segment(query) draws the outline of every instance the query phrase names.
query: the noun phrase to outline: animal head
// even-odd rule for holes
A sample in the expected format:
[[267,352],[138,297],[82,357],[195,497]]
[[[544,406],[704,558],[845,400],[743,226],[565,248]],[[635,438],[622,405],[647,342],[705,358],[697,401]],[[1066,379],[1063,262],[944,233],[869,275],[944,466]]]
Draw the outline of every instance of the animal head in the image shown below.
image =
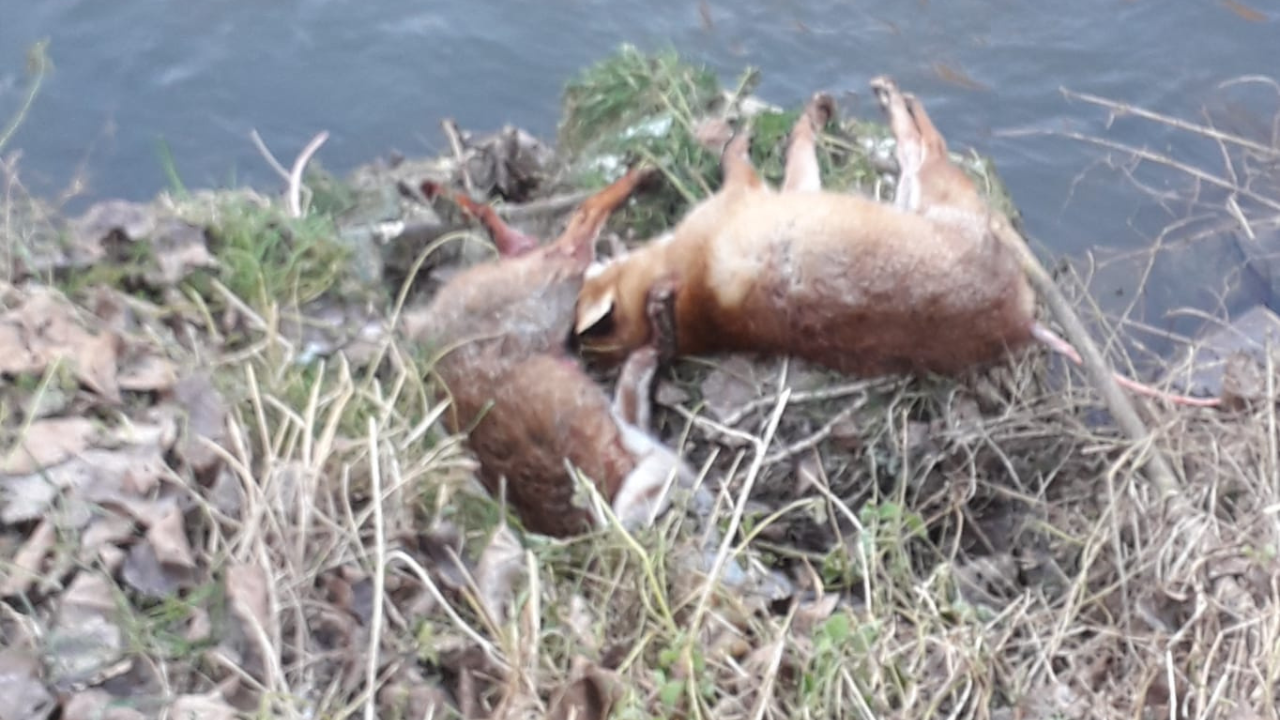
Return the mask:
[[575,313],[574,333],[579,346],[586,354],[607,362],[618,362],[624,359],[630,351],[643,346],[650,340],[651,329],[645,312],[646,284],[636,271],[635,254],[602,263],[595,263],[587,269],[578,298]]

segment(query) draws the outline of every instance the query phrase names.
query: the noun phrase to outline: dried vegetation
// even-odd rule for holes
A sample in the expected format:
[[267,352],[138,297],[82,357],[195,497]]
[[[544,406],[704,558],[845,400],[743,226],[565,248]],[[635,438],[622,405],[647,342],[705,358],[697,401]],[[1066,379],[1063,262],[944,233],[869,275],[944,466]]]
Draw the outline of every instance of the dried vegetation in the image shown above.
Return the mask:
[[[454,180],[504,198],[508,217],[545,235],[574,203],[557,196],[599,184],[631,154],[657,161],[669,181],[616,218],[614,232],[630,243],[665,225],[716,182],[714,162],[688,137],[693,118],[729,106],[755,108],[757,165],[774,177],[791,114],[750,100],[750,74],[729,94],[698,68],[624,49],[571,84],[558,157],[512,129],[483,140],[455,132],[457,157],[370,165],[344,183],[309,172],[310,205],[296,218],[282,199],[244,190],[165,194],[149,205],[107,202],[70,221],[23,189],[15,156],[4,157],[0,337],[0,718],[606,718],[688,717],[1265,718],[1280,713],[1280,467],[1274,354],[1236,352],[1211,384],[1232,402],[1225,411],[1142,405],[1152,436],[1143,444],[1122,438],[1081,376],[1035,355],[965,380],[850,380],[783,361],[728,358],[680,361],[657,390],[663,436],[704,471],[724,542],[708,549],[679,511],[636,536],[615,527],[563,543],[521,533],[476,486],[459,440],[442,433],[427,362],[385,330],[403,305],[431,292],[440,277],[489,251],[461,219],[438,215],[407,191],[425,177]],[[1219,138],[1232,169],[1221,207],[1257,237],[1280,224],[1277,137]],[[884,129],[849,118],[820,143],[827,185],[888,194]],[[1174,497],[1161,497],[1136,470],[1154,447],[1172,457],[1182,483]],[[981,159],[972,168],[998,188]]]

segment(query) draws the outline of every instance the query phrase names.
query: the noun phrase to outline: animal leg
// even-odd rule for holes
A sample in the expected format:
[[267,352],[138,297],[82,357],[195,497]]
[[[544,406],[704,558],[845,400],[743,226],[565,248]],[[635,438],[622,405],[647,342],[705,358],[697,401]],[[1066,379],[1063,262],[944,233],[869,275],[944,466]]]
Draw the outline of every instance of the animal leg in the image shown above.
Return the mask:
[[948,158],[948,149],[945,140],[934,124],[917,97],[910,93],[905,93],[903,98],[918,131],[921,143],[924,148],[925,157],[938,158]]
[[624,445],[637,461],[635,465],[622,481],[612,500],[613,511],[624,527],[632,530],[649,524],[669,506],[672,487],[693,487],[695,476],[677,454],[650,435],[651,399],[652,384],[660,361],[658,349],[650,344],[632,353],[624,365],[618,381],[613,412],[619,420]]
[[672,278],[665,278],[657,282],[650,290],[646,299],[646,314],[652,327],[650,343],[630,354],[624,364],[617,382],[613,409],[622,419],[646,432],[650,429],[650,402],[652,382],[659,364],[670,361],[675,355],[675,299],[676,281]]
[[652,385],[659,363],[659,352],[655,346],[645,346],[631,353],[624,364],[617,382],[613,406],[614,412],[624,421],[645,432],[649,432],[651,420],[651,395]]
[[505,223],[488,204],[477,203],[465,194],[448,190],[438,183],[428,180],[421,183],[421,190],[429,200],[441,196],[447,196],[467,213],[478,220],[484,226],[496,245],[500,256],[505,257],[516,257],[532,250],[538,246],[537,239],[518,230]]
[[657,349],[660,362],[669,362],[675,358],[677,351],[676,313],[675,298],[678,282],[674,277],[669,276],[659,280],[652,285],[646,297],[646,314],[650,327],[651,345]]
[[820,170],[817,159],[815,146],[816,136],[835,114],[834,100],[826,93],[815,93],[792,129],[786,156],[786,165],[782,191],[816,191],[821,190]]
[[574,213],[565,229],[554,243],[558,248],[584,263],[589,263],[595,256],[595,242],[612,212],[622,205],[638,186],[652,174],[652,168],[639,166],[629,169],[623,176],[583,202]]
[[724,119],[716,118],[704,120],[695,131],[695,135],[702,145],[710,150],[720,152],[723,178],[722,190],[729,190],[737,188],[757,188],[763,186],[763,182],[754,169],[749,156],[750,142],[750,131],[745,126],[735,132],[731,125]]
[[921,199],[920,170],[926,156],[926,149],[917,124],[900,90],[892,79],[886,76],[879,76],[870,81],[882,108],[888,116],[890,127],[896,139],[895,153],[899,166],[900,172],[894,205],[900,209],[913,212],[919,209]]

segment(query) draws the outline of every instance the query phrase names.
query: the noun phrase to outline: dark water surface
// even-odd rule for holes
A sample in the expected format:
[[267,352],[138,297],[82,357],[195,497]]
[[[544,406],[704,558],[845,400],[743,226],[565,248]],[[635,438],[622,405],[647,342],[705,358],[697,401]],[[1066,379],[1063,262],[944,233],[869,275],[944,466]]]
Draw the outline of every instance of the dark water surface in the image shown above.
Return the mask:
[[[56,69],[11,147],[21,147],[24,182],[44,193],[65,187],[80,167],[87,169],[90,195],[148,199],[165,185],[156,139],[164,137],[187,186],[276,183],[247,138],[254,127],[286,161],[320,128],[332,133],[319,158],[330,169],[343,171],[394,148],[408,154],[435,153],[443,144],[437,121],[448,114],[466,127],[484,131],[509,121],[549,137],[557,120],[560,89],[569,76],[625,41],[650,49],[671,46],[718,69],[727,84],[748,64],[763,70],[762,97],[781,104],[798,104],[816,89],[859,93],[841,98],[843,112],[878,116],[865,85],[874,74],[889,73],[921,97],[954,147],[972,147],[993,156],[1036,238],[1056,253],[1078,259],[1091,249],[1142,249],[1170,214],[1116,171],[1099,166],[1107,151],[1059,137],[1009,133],[1013,130],[1067,129],[1167,152],[1184,161],[1222,172],[1218,147],[1164,126],[1126,119],[1108,128],[1106,111],[1062,97],[1059,87],[1102,95],[1196,121],[1205,105],[1219,109],[1232,129],[1266,139],[1279,106],[1273,89],[1259,83],[1222,91],[1219,83],[1246,74],[1280,75],[1280,0],[1075,0],[1057,3],[1028,0],[706,0],[475,0],[449,3],[402,0],[296,0],[184,3],[160,0],[0,0],[0,118],[6,119],[22,98],[24,53],[33,41],[48,36]],[[1160,325],[1160,310],[1188,297],[1176,264],[1150,280],[1172,289],[1147,320]],[[1134,273],[1129,267],[1098,290],[1123,294]],[[1180,178],[1166,174],[1155,178],[1159,190]]]

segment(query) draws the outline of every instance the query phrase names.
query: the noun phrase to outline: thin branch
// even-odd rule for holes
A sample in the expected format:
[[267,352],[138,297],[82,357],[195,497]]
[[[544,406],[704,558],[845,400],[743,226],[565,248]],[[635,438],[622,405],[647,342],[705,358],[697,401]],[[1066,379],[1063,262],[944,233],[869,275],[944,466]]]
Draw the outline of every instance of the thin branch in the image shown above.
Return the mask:
[[766,457],[764,461],[766,465],[771,465],[788,459],[815,447],[832,435],[836,428],[852,416],[854,412],[865,405],[865,397],[860,401],[851,404],[834,415],[817,431],[805,437]]
[[256,129],[250,130],[250,138],[261,155],[267,163],[279,176],[283,180],[288,182],[290,178],[289,171],[283,166],[269,149]]
[[447,138],[457,163],[464,187],[468,194],[474,197],[475,193],[475,187],[466,165],[465,147],[460,132],[455,121],[450,118],[446,118],[441,121],[441,127]]
[[1280,201],[1259,194],[1246,188],[1237,186],[1222,178],[1182,162],[1178,161],[1167,155],[1143,148],[1139,148],[1073,131],[1045,130],[1010,130],[995,133],[1002,137],[1043,136],[1056,136],[1076,140],[1120,152],[1128,153],[1137,158],[1169,167],[1185,173],[1192,177],[1221,188],[1244,196],[1272,210],[1280,211]]
[[302,176],[306,166],[312,157],[329,137],[328,131],[321,131],[306,145],[295,161],[289,175],[288,203],[291,216],[295,218],[302,218],[301,196]]
[[1129,396],[1122,391],[1112,371],[1069,301],[1030,249],[1026,241],[1003,216],[995,215],[989,226],[996,237],[1016,252],[1022,266],[1037,293],[1043,298],[1057,320],[1063,327],[1066,337],[1079,353],[1085,370],[1119,427],[1132,441],[1146,445],[1145,468],[1149,480],[1164,499],[1171,499],[1178,493],[1180,484],[1167,458],[1153,441],[1152,434],[1138,414]]
[[1060,86],[1060,91],[1065,97],[1082,101],[1107,108],[1118,114],[1126,114],[1147,119],[1259,152],[1274,157],[1280,157],[1280,148],[1276,148],[1207,126],[1194,123],[1129,104],[1086,93],[1074,91]]

